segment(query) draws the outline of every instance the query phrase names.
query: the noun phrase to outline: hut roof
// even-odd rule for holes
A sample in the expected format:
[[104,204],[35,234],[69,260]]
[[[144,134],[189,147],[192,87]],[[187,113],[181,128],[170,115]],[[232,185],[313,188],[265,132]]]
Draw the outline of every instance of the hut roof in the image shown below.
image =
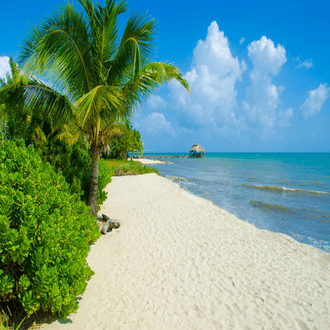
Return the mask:
[[205,151],[202,147],[201,145],[197,144],[193,144],[192,148],[189,150],[190,152],[199,153],[205,153]]

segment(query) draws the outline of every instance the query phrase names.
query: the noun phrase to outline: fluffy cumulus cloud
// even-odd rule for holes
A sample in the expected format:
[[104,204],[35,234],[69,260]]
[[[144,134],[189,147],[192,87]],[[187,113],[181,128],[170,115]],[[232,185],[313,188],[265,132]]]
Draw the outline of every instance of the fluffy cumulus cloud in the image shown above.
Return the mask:
[[[249,74],[244,76],[246,80],[246,95],[239,95],[241,100],[237,105],[237,83],[242,80],[244,71],[248,68],[244,62],[233,56],[227,38],[219,28],[218,24],[214,21],[209,26],[205,40],[199,40],[195,48],[191,68],[185,75],[191,90],[190,95],[177,81],[171,82],[169,97],[165,100],[159,96],[152,97],[146,104],[150,112],[144,120],[139,120],[138,124],[147,134],[154,136],[161,132],[166,134],[170,137],[177,137],[187,133],[195,133],[212,139],[216,136],[231,137],[240,135],[243,139],[255,133],[262,138],[271,137],[276,131],[276,127],[286,128],[291,126],[294,115],[294,109],[290,107],[280,108],[281,101],[280,96],[284,90],[284,86],[276,86],[272,79],[281,73],[283,65],[287,62],[286,49],[280,44],[275,45],[273,41],[265,36],[250,43],[247,47],[247,55],[252,64]],[[300,108],[302,113],[307,117],[312,115],[319,111],[330,93],[330,88],[322,84],[318,88],[309,92],[309,96]],[[313,65],[311,61],[301,61],[297,58],[298,65],[308,68]],[[163,112],[164,110],[172,112],[165,120]],[[174,127],[168,118],[175,121]],[[240,44],[244,43],[246,39],[242,38]]]
[[209,27],[206,40],[200,40],[194,50],[194,56],[191,70],[184,75],[189,82],[191,90],[190,96],[179,83],[175,82],[171,84],[172,92],[172,99],[174,106],[178,109],[179,113],[178,118],[181,124],[190,127],[201,127],[210,126],[216,128],[220,128],[224,126],[230,126],[239,129],[245,126],[242,120],[236,116],[234,110],[237,106],[235,85],[237,81],[241,79],[243,71],[246,69],[245,61],[239,62],[238,57],[234,58],[231,53],[228,40],[223,31],[219,30],[218,24],[214,20]]
[[247,90],[247,101],[242,102],[243,108],[246,112],[247,117],[253,122],[261,124],[265,133],[270,132],[276,123],[276,109],[278,108],[280,92],[284,91],[284,86],[275,86],[272,82],[272,77],[278,74],[286,61],[286,51],[284,47],[278,44],[276,48],[273,41],[263,36],[260,40],[254,41],[248,45],[248,55],[253,64],[253,68],[250,73],[251,85]]
[[6,78],[6,74],[9,72],[10,72],[9,57],[5,56],[1,56],[3,57],[0,57],[0,78]]
[[166,133],[172,136],[172,137],[176,136],[175,131],[170,122],[166,120],[163,113],[156,112],[152,112],[151,114],[146,117],[143,121],[139,121],[135,126],[140,129],[142,128],[144,132],[145,130],[149,135],[154,136],[158,135],[160,133]]
[[330,90],[330,88],[327,88],[327,84],[320,84],[320,86],[316,89],[310,91],[308,97],[300,108],[300,109],[305,117],[307,117],[311,116],[320,111],[325,101],[329,96]]
[[250,75],[252,76],[260,75],[264,76],[270,74],[277,75],[286,61],[286,52],[284,47],[279,44],[275,48],[273,41],[263,36],[260,40],[254,41],[248,45],[248,55],[254,64],[254,68]]

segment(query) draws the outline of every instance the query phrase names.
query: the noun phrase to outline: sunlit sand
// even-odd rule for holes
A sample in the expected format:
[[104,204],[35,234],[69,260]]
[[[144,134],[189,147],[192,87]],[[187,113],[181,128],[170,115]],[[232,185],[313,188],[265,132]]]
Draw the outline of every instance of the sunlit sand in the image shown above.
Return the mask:
[[304,245],[285,235],[258,230],[252,225],[242,221],[208,201],[191,195],[169,180],[154,174],[147,174],[138,176],[114,177],[106,189],[108,198],[100,213],[104,213],[121,223],[121,227],[102,237],[94,244],[88,257],[88,263],[95,272],[79,304],[78,313],[69,316],[67,320],[43,325],[41,329],[145,329],[294,329],[330,329],[330,255],[311,246]]

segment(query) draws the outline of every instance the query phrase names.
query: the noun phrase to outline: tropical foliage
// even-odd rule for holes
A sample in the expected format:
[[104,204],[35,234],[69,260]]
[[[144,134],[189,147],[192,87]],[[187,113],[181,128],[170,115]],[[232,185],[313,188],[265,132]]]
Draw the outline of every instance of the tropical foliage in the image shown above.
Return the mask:
[[128,120],[123,124],[119,124],[118,128],[121,132],[121,134],[116,135],[112,137],[109,141],[110,153],[110,157],[113,158],[122,159],[127,158],[129,152],[131,151],[132,153],[136,152],[143,155],[143,143],[141,139],[141,136],[138,130],[134,129]]
[[20,138],[26,138],[25,134],[27,133],[26,126],[30,119],[29,116],[29,112],[27,106],[24,101],[24,91],[21,89],[15,89],[11,88],[16,80],[21,76],[21,71],[18,65],[10,57],[10,63],[11,73],[7,73],[6,79],[0,79],[0,87],[2,91],[0,94],[0,115],[2,139],[15,137],[19,139]]
[[77,194],[71,194],[67,183],[60,173],[56,174],[52,166],[48,163],[43,163],[40,157],[34,150],[32,145],[26,148],[23,140],[16,143],[6,140],[0,150],[0,280],[0,302],[18,301],[29,316],[41,308],[45,311],[49,310],[60,315],[65,315],[77,309],[76,297],[84,292],[87,282],[93,273],[86,262],[86,258],[90,248],[89,244],[95,241],[99,236],[98,228],[95,224],[95,219],[88,214],[88,207],[82,202]]
[[[69,184],[71,193],[78,193],[87,204],[88,199],[90,175],[91,169],[91,159],[88,152],[88,143],[87,139],[79,137],[74,127],[62,126],[56,126],[56,122],[49,114],[46,116],[39,112],[34,108],[26,104],[24,95],[21,95],[22,89],[13,89],[9,88],[15,79],[21,79],[23,75],[23,71],[19,69],[17,64],[10,58],[11,74],[7,74],[7,79],[0,81],[2,87],[2,105],[0,106],[1,114],[0,119],[3,139],[18,140],[24,137],[26,145],[33,144],[44,162],[48,162],[54,167],[56,172],[61,171],[66,180]],[[98,210],[106,198],[106,194],[103,190],[111,180],[110,176],[106,171],[108,167],[105,162],[100,162],[97,206]],[[15,102],[16,98],[21,101],[16,104]]]
[[[40,155],[44,162],[48,162],[54,167],[56,172],[60,171],[69,184],[71,194],[75,193],[81,196],[81,198],[87,205],[88,199],[89,187],[91,171],[91,158],[88,152],[88,143],[83,138],[79,138],[77,141],[70,145],[64,141],[57,139],[52,142],[48,142],[38,149]],[[103,190],[111,181],[111,176],[108,172],[108,166],[104,159],[101,159],[99,163],[99,180],[97,194],[97,209],[100,210],[100,207],[106,199],[107,193]]]
[[143,165],[140,162],[123,160],[113,159],[109,159],[105,162],[109,165],[110,169],[109,173],[111,173],[111,176],[115,175],[116,170],[120,168],[122,169],[124,174],[126,174],[129,172],[134,175],[151,173],[155,173],[159,175],[159,173],[157,169]]
[[[134,14],[128,19],[121,38],[118,31],[118,16],[127,10],[125,1],[106,0],[104,7],[89,0],[79,0],[83,10],[78,9],[68,2],[58,11],[48,17],[38,26],[34,26],[23,40],[20,62],[24,64],[28,77],[18,77],[10,87],[22,91],[27,105],[35,109],[46,118],[50,115],[56,128],[62,126],[73,127],[89,140],[89,153],[92,158],[89,197],[89,204],[91,208],[91,214],[96,215],[97,207],[98,166],[103,145],[114,133],[115,123],[129,117],[137,104],[142,102],[160,85],[176,79],[189,90],[189,86],[176,67],[168,63],[152,62],[153,50],[153,40],[155,32],[155,22],[142,15]],[[42,82],[47,81],[48,85]]]

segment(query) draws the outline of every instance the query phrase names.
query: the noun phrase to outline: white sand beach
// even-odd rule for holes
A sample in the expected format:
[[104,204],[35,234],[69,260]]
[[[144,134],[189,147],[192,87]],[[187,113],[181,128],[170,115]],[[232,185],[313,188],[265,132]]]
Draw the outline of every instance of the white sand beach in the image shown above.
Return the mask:
[[215,206],[211,202],[191,195],[169,180],[154,174],[136,176],[114,177],[106,189],[109,195],[100,213],[104,213],[121,223],[121,227],[102,237],[92,246],[88,261],[95,274],[89,282],[86,290],[79,303],[79,311],[64,320],[42,325],[41,329],[91,329],[142,330],[183,329],[314,329],[323,330],[330,329],[330,255],[311,246],[304,245],[285,235],[262,231]]
[[[162,164],[166,164],[169,162],[158,160],[156,160],[144,158],[140,158],[136,159],[133,159],[133,161],[141,162],[142,165],[147,165]],[[130,160],[129,158],[128,160]]]

